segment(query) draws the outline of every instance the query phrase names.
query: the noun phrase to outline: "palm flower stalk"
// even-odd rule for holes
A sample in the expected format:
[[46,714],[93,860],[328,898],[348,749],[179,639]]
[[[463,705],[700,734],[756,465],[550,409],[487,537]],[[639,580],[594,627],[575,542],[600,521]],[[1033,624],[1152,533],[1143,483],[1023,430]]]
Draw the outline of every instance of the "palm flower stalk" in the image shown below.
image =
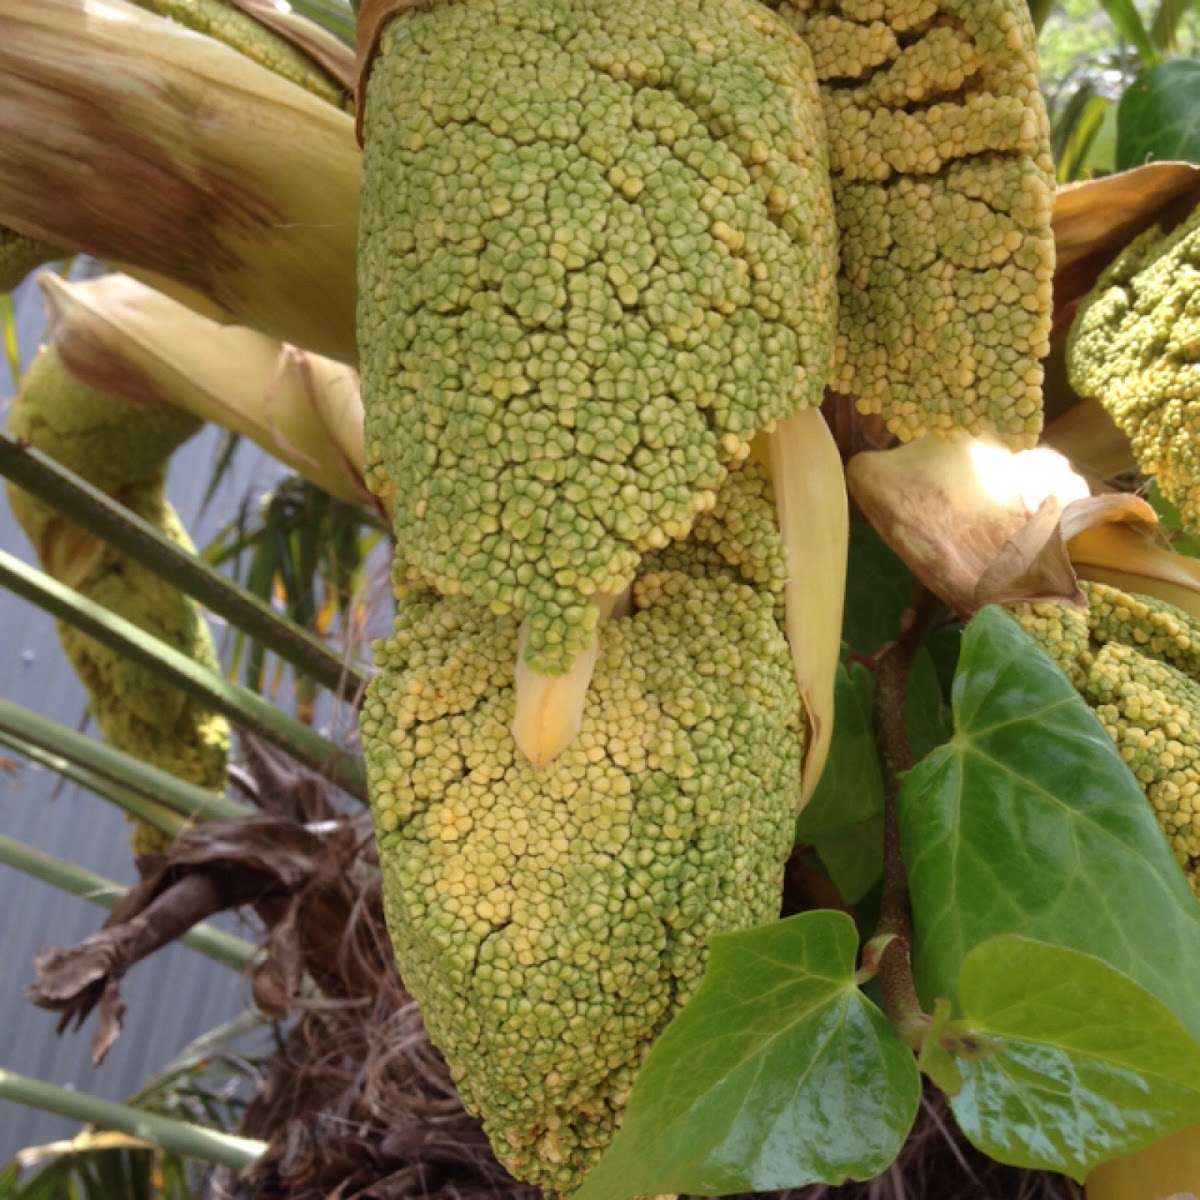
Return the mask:
[[205,1128],[129,1106],[42,1082],[8,1070],[0,1069],[0,1099],[12,1100],[144,1139],[149,1144],[205,1161],[239,1169],[247,1167],[257,1159],[266,1148],[264,1143]]

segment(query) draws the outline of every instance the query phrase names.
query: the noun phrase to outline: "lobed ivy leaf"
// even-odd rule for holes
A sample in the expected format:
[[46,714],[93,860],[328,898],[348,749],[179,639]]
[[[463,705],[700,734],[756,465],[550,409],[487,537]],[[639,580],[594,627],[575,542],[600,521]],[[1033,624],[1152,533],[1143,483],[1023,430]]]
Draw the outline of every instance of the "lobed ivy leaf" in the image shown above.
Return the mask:
[[645,1194],[671,1192],[715,1195],[868,1179],[880,1173],[898,1153],[916,1116],[921,1086],[913,1055],[898,1039],[884,1015],[861,992],[855,984],[856,927],[843,912],[815,911],[747,931],[714,938],[708,967],[697,993],[654,1045],[632,1089],[622,1128],[574,1200],[619,1200]]
[[900,805],[901,838],[910,881],[916,936],[914,963],[920,991],[928,1002],[941,995],[959,1001],[959,971],[970,950],[989,938],[1012,932],[1099,958],[1156,997],[1194,1037],[1200,1038],[1200,910],[1141,789],[1101,725],[1052,661],[1004,610],[989,607],[976,616],[966,631],[952,698],[956,731],[951,741],[928,756],[903,781]]
[[1200,1118],[1200,1047],[1170,1011],[1139,985],[1095,957],[1018,936],[1004,935],[980,943],[964,959],[958,985],[964,1020],[978,1034],[1001,1041],[999,1051],[978,1059],[958,1059],[962,1085],[949,1101],[959,1126],[972,1143],[996,1160],[1023,1168],[1060,1170],[1081,1181],[1093,1166],[1141,1147]]
[[1200,164],[1200,60],[1193,58],[1175,58],[1144,69],[1124,92],[1117,109],[1116,167],[1121,170],[1139,167],[1150,161],[1168,161],[1179,160]]

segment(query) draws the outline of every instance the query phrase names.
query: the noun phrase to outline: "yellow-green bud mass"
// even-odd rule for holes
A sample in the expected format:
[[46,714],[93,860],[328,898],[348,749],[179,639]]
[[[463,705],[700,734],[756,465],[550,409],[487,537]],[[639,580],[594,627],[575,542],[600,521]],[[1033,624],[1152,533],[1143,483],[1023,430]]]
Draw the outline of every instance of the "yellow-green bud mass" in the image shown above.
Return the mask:
[[345,88],[327,72],[299,49],[227,0],[130,0],[139,7],[165,17],[229,46],[254,62],[339,108],[345,104]]
[[1137,237],[1101,275],[1093,292],[1081,303],[1067,347],[1071,386],[1081,395],[1098,399],[1129,439],[1143,472],[1155,475],[1163,493],[1179,507],[1188,529],[1200,533],[1200,357],[1200,214],[1199,210],[1167,237],[1156,227]]
[[1054,247],[1050,229],[1054,190],[1046,116],[1037,81],[1036,36],[1022,0],[768,0],[801,33],[813,54],[825,113],[835,210],[841,237],[840,318],[830,388],[856,397],[861,411],[880,413],[903,440],[928,431],[993,432],[1016,444],[1032,443],[1041,426],[1041,359],[1048,351]]
[[545,769],[537,772],[519,753],[510,734],[518,622],[468,600],[402,587],[394,633],[375,647],[380,670],[368,694],[361,719],[389,925],[401,976],[418,1001],[430,1034],[448,1060],[466,1106],[481,1117],[499,1156],[512,1172],[558,1196],[571,1192],[610,1140],[635,1073],[650,1044],[699,984],[711,935],[764,922],[778,916],[783,866],[793,838],[804,731],[802,709],[781,622],[782,563],[773,505],[760,468],[750,465],[730,478],[689,540],[646,555],[632,589],[632,613],[601,625],[598,657],[578,737]]
[[[176,409],[136,407],[80,385],[69,375],[54,350],[47,347],[37,356],[23,379],[8,421],[9,431],[105,491],[178,544],[190,550],[192,545],[164,493],[165,468],[171,452],[199,428],[199,420]],[[229,734],[226,720],[120,654],[60,622],[58,636],[88,692],[90,711],[110,744],[182,779],[212,789],[223,788]],[[133,623],[204,666],[219,670],[211,635],[193,602],[171,585],[110,546],[87,535],[49,507],[10,485],[8,489],[12,510],[34,546],[47,572],[71,584],[80,594]],[[139,824],[133,834],[136,853],[162,847],[156,831]]]
[[1086,611],[1054,602],[1018,606],[1013,611],[1024,626],[1054,658],[1095,713],[1141,785],[1194,891],[1200,896],[1200,623],[1163,601],[1124,592],[1102,583],[1081,583],[1090,603]]
[[536,672],[561,674],[590,642],[598,616],[591,597],[627,587],[643,554],[685,536],[759,429],[821,399],[836,310],[836,251],[823,128],[809,53],[783,21],[751,0],[439,0],[393,19],[384,30],[367,89],[361,222],[359,331],[371,486],[394,499],[396,528],[411,579],[528,622],[527,661]]

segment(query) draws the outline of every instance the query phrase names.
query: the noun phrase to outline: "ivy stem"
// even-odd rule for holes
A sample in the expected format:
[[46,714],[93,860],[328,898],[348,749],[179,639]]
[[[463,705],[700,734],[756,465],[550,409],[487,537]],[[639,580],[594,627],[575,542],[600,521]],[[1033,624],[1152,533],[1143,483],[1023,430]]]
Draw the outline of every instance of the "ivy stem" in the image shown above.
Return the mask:
[[881,914],[873,940],[884,946],[878,960],[878,974],[885,1010],[905,1045],[920,1051],[932,1018],[923,1010],[915,986],[912,969],[912,931],[907,874],[901,853],[898,810],[900,788],[904,775],[915,766],[904,719],[908,677],[916,655],[933,625],[945,610],[935,596],[922,590],[913,610],[908,613],[900,637],[879,656],[876,670],[875,729],[883,765],[884,785],[884,822]]

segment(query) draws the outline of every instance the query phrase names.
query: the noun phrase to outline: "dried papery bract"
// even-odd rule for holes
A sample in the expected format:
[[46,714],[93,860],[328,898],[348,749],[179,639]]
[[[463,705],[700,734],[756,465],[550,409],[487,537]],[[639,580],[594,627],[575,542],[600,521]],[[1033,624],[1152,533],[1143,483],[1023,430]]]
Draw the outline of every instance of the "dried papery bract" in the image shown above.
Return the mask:
[[1055,327],[1060,327],[1073,317],[1075,303],[1093,287],[1101,271],[1139,234],[1154,224],[1171,225],[1200,202],[1200,167],[1186,162],[1158,162],[1104,177],[1065,185],[1057,189],[1052,224],[1056,246],[1055,297]]
[[4,78],[4,103],[0,107],[0,224],[66,248],[170,277],[210,298],[240,323],[333,357],[353,362],[358,161],[351,118],[235,52],[118,0],[7,0],[0,8],[0,78]]
[[888,451],[859,454],[848,465],[847,482],[851,493],[881,535],[928,589],[965,616],[987,603],[1019,598],[1052,597],[1079,603],[1078,589],[1057,524],[1068,503],[1088,495],[1087,486],[1060,454],[1044,449],[1014,453],[987,439],[961,437],[952,441],[928,437]]
[[219,324],[126,276],[115,274],[75,285],[46,272],[38,279],[47,300],[50,337],[69,370],[82,382],[133,404],[175,407],[246,436],[330,494],[353,503],[374,504],[362,480],[362,410],[356,371],[347,364],[303,351],[245,327]]
[[1136,496],[1116,494],[1096,497],[1070,505],[1064,513],[1061,525],[1073,566],[1079,579],[1107,584],[1128,591],[1166,601],[1193,617],[1200,618],[1200,560],[1173,552],[1165,546],[1158,518],[1151,506]]
[[1200,563],[1166,549],[1155,512],[1143,499],[1120,492],[1089,496],[1086,483],[1058,453],[1045,449],[1015,453],[976,438],[949,442],[928,439],[889,451],[857,455],[850,463],[847,476],[851,493],[886,541],[929,589],[964,616],[987,604],[1054,599],[1078,606],[1084,603],[1078,580],[1101,582],[1165,600],[1194,615],[1200,615]]
[[814,408],[785,419],[765,436],[781,536],[788,562],[788,581],[785,593],[785,625],[796,678],[809,721],[809,743],[803,766],[800,803],[805,805],[816,789],[828,754],[834,719],[834,687],[840,652],[849,531],[846,491],[841,461],[836,444],[820,411]]

